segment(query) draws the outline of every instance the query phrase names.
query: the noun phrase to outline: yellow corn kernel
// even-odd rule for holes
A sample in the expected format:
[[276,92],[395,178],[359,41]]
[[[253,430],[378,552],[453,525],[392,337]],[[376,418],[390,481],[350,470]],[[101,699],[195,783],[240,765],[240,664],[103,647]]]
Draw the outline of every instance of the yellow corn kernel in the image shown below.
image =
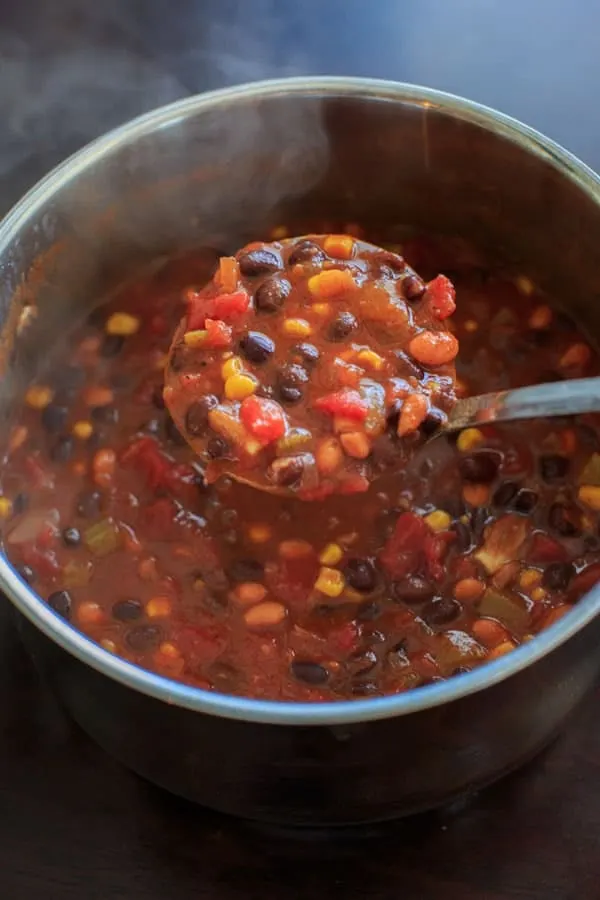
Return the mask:
[[370,350],[361,350],[358,354],[357,359],[362,365],[379,372],[383,367],[385,363],[384,359],[374,351]]
[[348,260],[352,258],[354,247],[354,241],[350,235],[330,235],[325,240],[323,245],[325,252],[331,256],[339,259]]
[[324,270],[308,279],[308,288],[311,296],[318,300],[324,300],[333,298],[356,288],[356,284],[353,279],[350,271],[333,268],[332,269]]
[[466,320],[463,327],[464,327],[465,332],[469,333],[473,333],[477,331],[479,327],[479,325],[477,321],[473,319],[468,319],[470,320]]
[[343,453],[339,441],[335,438],[324,438],[320,443],[315,452],[315,458],[317,467],[320,473],[324,475],[329,475],[336,471],[341,465],[343,461]]
[[343,576],[340,571],[326,566],[322,566],[314,586],[316,590],[332,598],[338,597],[344,591],[345,581]]
[[139,330],[140,324],[139,318],[128,313],[120,312],[110,316],[106,322],[105,327],[106,333],[110,335],[125,336],[129,336],[134,334]]
[[304,319],[300,318],[289,318],[284,321],[283,326],[283,331],[288,335],[294,337],[307,337],[311,335],[312,331],[310,323]]
[[532,590],[531,595],[531,599],[535,602],[540,602],[548,597],[548,593],[542,586],[537,586]]
[[243,450],[245,454],[251,457],[257,456],[262,450],[263,446],[260,442],[252,438],[247,440],[243,444]]
[[221,373],[222,377],[225,381],[234,375],[242,373],[244,368],[243,362],[239,356],[232,356],[224,362],[221,368]]
[[170,599],[164,596],[155,596],[146,605],[145,609],[146,615],[150,618],[166,617],[170,615],[172,607]]
[[206,341],[208,332],[203,329],[198,329],[196,330],[186,332],[183,339],[186,346],[193,347],[202,347]]
[[531,329],[543,329],[548,328],[551,323],[553,315],[549,306],[545,305],[540,305],[534,309],[529,319],[528,324]]
[[109,639],[102,639],[100,642],[100,646],[107,651],[111,653],[116,654],[117,650],[117,646],[116,646],[115,642]]
[[283,559],[292,560],[307,558],[313,555],[315,551],[312,545],[307,541],[299,539],[291,539],[280,542],[278,549],[279,554]]
[[534,291],[535,287],[531,279],[526,276],[521,275],[516,278],[515,282],[516,286],[520,293],[526,296],[530,296]]
[[594,511],[600,511],[600,486],[592,485],[583,485],[579,488],[578,497],[580,501]]
[[523,570],[519,578],[519,586],[526,590],[530,588],[533,588],[539,585],[542,579],[542,573],[536,569],[531,568]]
[[268,525],[261,523],[256,523],[248,527],[248,537],[253,543],[260,544],[268,542],[272,535],[272,530]]
[[286,238],[289,234],[289,229],[285,225],[281,225],[273,228],[270,235],[273,240],[280,240]]
[[12,503],[9,498],[0,495],[0,518],[4,519],[10,517],[12,510]]
[[457,448],[462,452],[467,452],[483,443],[484,439],[483,433],[478,428],[467,428],[460,432],[457,441]]
[[93,432],[93,426],[91,422],[84,420],[80,420],[73,425],[72,432],[75,437],[82,440],[86,440],[89,439]]
[[372,447],[371,442],[367,435],[364,432],[356,431],[346,432],[340,434],[340,441],[345,453],[352,458],[361,459],[365,459],[370,455]]
[[42,385],[34,385],[29,388],[25,396],[25,401],[28,406],[37,410],[43,410],[52,400],[54,393],[50,387]]
[[448,530],[452,520],[450,515],[444,510],[435,510],[424,517],[425,523],[435,532],[440,532]]
[[343,557],[344,550],[336,543],[329,543],[322,551],[319,557],[319,561],[324,567],[329,567],[337,565]]
[[240,401],[255,393],[258,386],[258,382],[252,375],[240,374],[231,375],[225,382],[224,387],[225,397],[230,400],[235,400]]
[[160,644],[158,649],[159,653],[163,656],[172,659],[178,659],[181,655],[180,651],[174,643],[168,642],[164,642]]
[[320,317],[324,318],[328,316],[331,312],[331,305],[326,302],[320,302],[313,304],[312,309],[314,313]]

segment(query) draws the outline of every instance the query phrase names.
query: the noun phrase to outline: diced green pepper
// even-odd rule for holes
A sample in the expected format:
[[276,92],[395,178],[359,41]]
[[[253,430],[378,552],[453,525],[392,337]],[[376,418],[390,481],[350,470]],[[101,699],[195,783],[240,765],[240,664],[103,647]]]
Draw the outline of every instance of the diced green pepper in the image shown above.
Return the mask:
[[511,631],[518,632],[526,629],[529,621],[529,614],[522,601],[517,595],[499,591],[489,587],[482,597],[478,607],[478,615],[497,619]]
[[86,546],[95,556],[104,556],[113,552],[118,549],[120,543],[118,529],[113,519],[107,518],[95,524],[84,531],[83,535],[83,539]]

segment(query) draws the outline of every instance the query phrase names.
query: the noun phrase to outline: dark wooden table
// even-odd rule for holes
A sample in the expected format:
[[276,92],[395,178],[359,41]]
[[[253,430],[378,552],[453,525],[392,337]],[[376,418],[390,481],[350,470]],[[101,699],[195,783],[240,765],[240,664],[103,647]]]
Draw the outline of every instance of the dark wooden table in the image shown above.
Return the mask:
[[[157,900],[352,897],[463,900],[589,900],[600,897],[600,722],[596,719],[598,694],[589,698],[563,737],[526,769],[455,808],[379,828],[296,835],[237,822],[185,804],[136,779],[100,751],[68,721],[38,679],[15,636],[6,601],[0,599],[0,900]],[[599,56],[600,8],[595,0],[395,0],[299,0],[179,0],[169,3],[158,0],[59,0],[0,0],[0,199],[6,208],[49,167],[93,137],[136,114],[179,97],[212,87],[281,74],[324,73],[366,75],[411,81],[449,90],[497,107],[538,127],[600,169]]]

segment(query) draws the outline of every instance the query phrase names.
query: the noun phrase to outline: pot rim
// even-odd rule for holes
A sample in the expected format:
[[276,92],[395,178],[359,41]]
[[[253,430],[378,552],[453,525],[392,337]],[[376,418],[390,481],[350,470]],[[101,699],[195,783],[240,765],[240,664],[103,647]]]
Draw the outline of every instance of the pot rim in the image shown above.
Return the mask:
[[[531,666],[584,628],[600,610],[600,585],[589,592],[566,616],[516,650],[469,673],[403,693],[368,699],[319,703],[299,703],[252,699],[219,694],[176,682],[140,668],[107,651],[55,614],[19,575],[4,556],[0,554],[0,587],[20,612],[50,639],[82,662],[127,687],[167,703],[198,712],[236,720],[282,725],[335,726],[383,719],[414,713],[449,703],[492,686]],[[106,156],[157,131],[213,108],[269,97],[288,95],[339,97],[375,100],[435,109],[481,127],[523,147],[530,154],[544,159],[600,206],[600,178],[578,158],[547,137],[503,113],[454,95],[417,85],[365,78],[317,76],[265,80],[213,91],[176,101],[136,118],[98,138],[62,162],[34,186],[8,213],[0,225],[0,258],[51,196]]]

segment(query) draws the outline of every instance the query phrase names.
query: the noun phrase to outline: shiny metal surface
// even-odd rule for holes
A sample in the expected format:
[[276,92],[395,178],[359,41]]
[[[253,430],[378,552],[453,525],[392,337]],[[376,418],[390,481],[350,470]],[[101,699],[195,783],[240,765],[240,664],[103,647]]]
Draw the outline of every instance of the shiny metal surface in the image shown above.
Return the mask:
[[[68,355],[67,328],[88,313],[93,299],[148,260],[194,246],[235,247],[270,226],[309,214],[372,223],[405,223],[419,229],[450,232],[474,240],[501,264],[519,268],[551,291],[593,334],[600,330],[600,267],[596,252],[600,228],[600,189],[597,176],[561,148],[511,119],[454,97],[411,86],[346,79],[296,79],[227,90],[177,103],[115,131],[67,161],[32,191],[0,225],[0,319],[6,366],[0,389],[0,414],[8,419],[26,384],[54,354]],[[23,636],[44,673],[75,718],[104,747],[143,776],[194,800],[245,816],[299,823],[382,819],[429,807],[490,781],[532,755],[551,738],[599,672],[600,590],[594,589],[573,612],[535,640],[478,671],[399,696],[323,705],[263,702],[202,692],[141,670],[109,654],[58,619],[1,558],[0,584],[21,615]],[[18,306],[35,302],[39,312],[31,327],[17,334]]]
[[459,400],[453,408],[440,433],[456,431],[470,426],[490,422],[507,422],[526,419],[567,416],[600,411],[600,377],[593,377],[531,386],[470,397]]

